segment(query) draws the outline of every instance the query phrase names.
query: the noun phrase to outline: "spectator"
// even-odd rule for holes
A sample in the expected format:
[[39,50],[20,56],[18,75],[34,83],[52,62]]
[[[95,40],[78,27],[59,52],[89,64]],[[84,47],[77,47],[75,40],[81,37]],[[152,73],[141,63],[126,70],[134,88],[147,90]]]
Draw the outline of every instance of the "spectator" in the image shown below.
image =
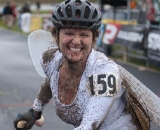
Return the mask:
[[40,1],[38,0],[36,1],[37,13],[39,13],[41,5]]
[[17,9],[17,6],[15,2],[16,1],[12,1],[12,6],[11,4],[13,16],[13,22],[14,26],[16,23],[17,15],[18,15],[17,11],[16,7]]
[[3,23],[5,23],[9,29],[10,28],[13,26],[13,20],[14,22],[13,17],[13,12],[10,1],[9,0],[6,4],[6,5],[3,10],[2,15],[2,19]]
[[21,28],[21,24],[22,16],[21,18],[22,14],[27,13],[31,13],[29,2],[25,2],[23,6],[18,9],[18,27]]
[[24,2],[26,3],[22,6],[21,12],[22,14],[25,13],[31,13],[30,7],[28,2]]

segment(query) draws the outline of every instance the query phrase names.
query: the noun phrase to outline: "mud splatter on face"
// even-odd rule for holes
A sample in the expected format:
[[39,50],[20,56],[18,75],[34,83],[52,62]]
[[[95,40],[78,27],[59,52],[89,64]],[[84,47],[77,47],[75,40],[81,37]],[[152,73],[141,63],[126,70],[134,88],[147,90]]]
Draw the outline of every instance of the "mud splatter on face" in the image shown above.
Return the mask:
[[86,60],[87,59],[89,54],[91,51],[93,44],[93,32],[91,30],[85,29],[65,28],[67,29],[61,29],[59,35],[59,41],[58,45],[60,50],[65,58],[69,60],[67,61],[74,62],[78,62],[84,59]]

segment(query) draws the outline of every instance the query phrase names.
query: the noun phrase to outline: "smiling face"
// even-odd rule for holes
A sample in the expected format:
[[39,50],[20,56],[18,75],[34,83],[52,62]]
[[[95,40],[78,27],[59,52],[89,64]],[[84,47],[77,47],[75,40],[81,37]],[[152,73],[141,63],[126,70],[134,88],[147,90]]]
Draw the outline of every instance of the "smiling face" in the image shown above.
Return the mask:
[[88,57],[88,56],[91,51],[93,44],[93,34],[91,30],[86,29],[82,29],[66,28],[62,28],[64,29],[60,29],[59,35],[59,39],[58,44],[60,50],[65,58],[71,62],[79,62],[83,60],[86,61]]

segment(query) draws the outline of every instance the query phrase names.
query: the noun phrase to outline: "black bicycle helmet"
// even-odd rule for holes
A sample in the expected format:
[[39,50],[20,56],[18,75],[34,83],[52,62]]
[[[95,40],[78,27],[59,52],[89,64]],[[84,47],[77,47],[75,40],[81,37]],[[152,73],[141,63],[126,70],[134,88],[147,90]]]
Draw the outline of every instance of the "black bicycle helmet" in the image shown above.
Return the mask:
[[53,9],[52,18],[53,25],[58,28],[64,27],[81,28],[85,28],[95,30],[99,28],[101,24],[101,12],[97,9],[96,8],[93,4],[85,0],[65,0],[64,2],[60,3],[57,7]]

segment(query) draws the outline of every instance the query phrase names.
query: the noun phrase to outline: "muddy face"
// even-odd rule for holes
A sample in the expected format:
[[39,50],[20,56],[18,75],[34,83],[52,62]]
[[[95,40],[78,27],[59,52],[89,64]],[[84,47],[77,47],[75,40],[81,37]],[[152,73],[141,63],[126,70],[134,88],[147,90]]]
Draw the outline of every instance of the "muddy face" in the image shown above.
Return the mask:
[[84,60],[86,60],[88,56],[91,51],[93,43],[93,34],[91,30],[85,29],[78,29],[68,28],[64,28],[66,29],[61,29],[59,33],[59,40],[58,45],[60,50],[65,58],[71,62],[78,62]]

